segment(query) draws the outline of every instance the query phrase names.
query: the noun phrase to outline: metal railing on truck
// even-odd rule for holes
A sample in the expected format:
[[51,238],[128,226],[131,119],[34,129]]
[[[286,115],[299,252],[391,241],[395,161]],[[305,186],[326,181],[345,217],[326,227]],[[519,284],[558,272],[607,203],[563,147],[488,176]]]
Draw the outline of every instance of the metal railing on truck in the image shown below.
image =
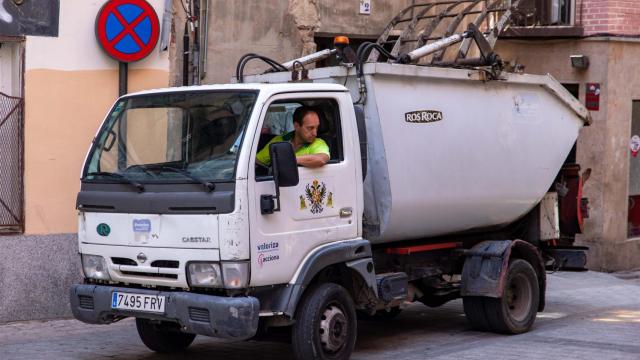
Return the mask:
[[[404,9],[392,19],[376,42],[380,46],[387,48],[392,56],[397,57],[430,44],[435,44],[467,29],[471,26],[478,29],[483,33],[490,49],[494,48],[497,39],[500,34],[509,24],[513,16],[517,13],[521,0],[448,0],[444,1],[427,1],[417,2]],[[462,62],[472,53],[473,38],[469,37],[449,44],[461,43],[456,53],[450,50],[451,46],[441,47],[429,56],[420,59],[420,64],[439,65],[452,65]],[[380,60],[380,52],[373,50],[368,58],[368,62],[375,62]],[[478,49],[483,53],[489,49]]]

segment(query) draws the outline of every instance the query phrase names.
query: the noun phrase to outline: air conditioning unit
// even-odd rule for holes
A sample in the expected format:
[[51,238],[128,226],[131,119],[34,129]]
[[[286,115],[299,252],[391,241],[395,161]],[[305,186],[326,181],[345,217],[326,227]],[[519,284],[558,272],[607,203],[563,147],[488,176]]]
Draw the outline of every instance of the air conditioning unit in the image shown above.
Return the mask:
[[550,0],[550,13],[549,24],[554,25],[561,23],[561,5],[564,5],[564,1],[567,1],[565,0]]

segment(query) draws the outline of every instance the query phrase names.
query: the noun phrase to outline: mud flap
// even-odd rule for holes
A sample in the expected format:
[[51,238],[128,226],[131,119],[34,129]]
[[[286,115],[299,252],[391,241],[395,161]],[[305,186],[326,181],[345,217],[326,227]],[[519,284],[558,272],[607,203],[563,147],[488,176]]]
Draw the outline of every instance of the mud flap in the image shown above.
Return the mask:
[[485,241],[476,245],[466,253],[467,258],[463,267],[461,283],[461,296],[475,296],[497,298],[502,298],[510,257],[513,253],[515,257],[528,261],[536,271],[540,290],[539,312],[543,310],[545,305],[546,275],[542,258],[536,247],[522,240],[505,240],[501,241]]

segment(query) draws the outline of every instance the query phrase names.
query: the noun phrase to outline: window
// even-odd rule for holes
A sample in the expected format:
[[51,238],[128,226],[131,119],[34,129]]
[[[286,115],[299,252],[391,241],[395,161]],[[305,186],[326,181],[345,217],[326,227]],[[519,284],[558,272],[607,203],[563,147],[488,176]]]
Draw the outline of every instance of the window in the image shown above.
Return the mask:
[[[579,98],[580,86],[578,83],[564,83],[562,84],[577,100],[581,100]],[[566,160],[565,159],[565,163],[577,163],[577,141],[576,141]]]
[[575,0],[523,0],[517,10],[513,17],[513,24],[516,26],[522,26],[526,27],[533,26],[568,26],[573,25],[573,17]]
[[515,11],[511,18],[512,22],[510,27],[503,32],[502,37],[578,37],[583,36],[584,32],[582,27],[575,24],[576,0],[522,0],[517,11]]
[[[640,159],[634,151],[629,151],[629,165],[628,200],[628,238],[636,238],[640,237]],[[640,135],[640,101],[632,101],[630,145],[636,141]]]
[[[344,158],[343,153],[339,111],[339,107],[336,101],[332,99],[309,99],[291,100],[289,99],[285,101],[277,101],[271,104],[268,109],[262,126],[257,151],[259,152],[267,147],[267,145],[279,136],[286,140],[291,137],[295,136],[293,121],[295,110],[303,106],[310,108],[316,112],[321,120],[317,132],[317,137],[325,142],[329,148],[330,156],[329,164],[341,162]],[[262,177],[268,176],[269,168],[256,164],[256,177]]]

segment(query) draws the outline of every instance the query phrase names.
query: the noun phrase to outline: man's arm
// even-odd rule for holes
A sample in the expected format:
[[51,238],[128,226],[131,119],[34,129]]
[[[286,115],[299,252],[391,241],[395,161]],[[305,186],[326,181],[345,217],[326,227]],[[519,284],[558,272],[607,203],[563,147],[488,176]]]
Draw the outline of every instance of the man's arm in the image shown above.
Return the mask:
[[318,154],[302,155],[296,157],[297,161],[297,164],[305,167],[312,168],[318,168],[324,166],[329,160],[329,155],[322,153]]
[[317,139],[311,145],[309,149],[310,154],[297,156],[297,164],[305,167],[312,168],[318,168],[324,166],[329,161],[330,157],[330,150],[328,146],[325,141],[319,138],[315,138]]

